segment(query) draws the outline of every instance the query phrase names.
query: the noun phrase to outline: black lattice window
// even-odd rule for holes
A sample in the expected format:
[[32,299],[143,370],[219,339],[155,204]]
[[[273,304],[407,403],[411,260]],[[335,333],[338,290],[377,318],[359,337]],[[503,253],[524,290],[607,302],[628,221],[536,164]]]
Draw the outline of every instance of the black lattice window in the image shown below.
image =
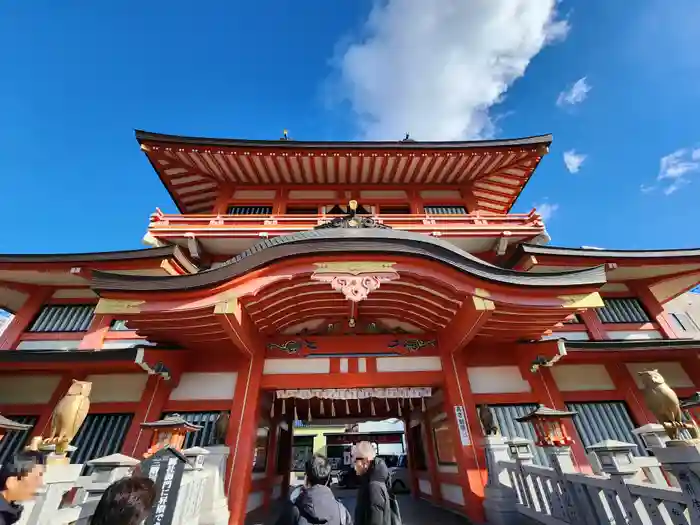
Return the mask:
[[7,461],[15,454],[23,449],[38,419],[37,416],[21,416],[8,416],[9,419],[18,423],[32,425],[32,428],[25,431],[8,431],[0,443],[0,466]]
[[228,207],[227,214],[232,215],[272,215],[273,206],[244,206],[234,205]]
[[78,464],[119,452],[122,447],[134,414],[89,414],[72,442],[76,449],[71,456],[71,462]]
[[29,328],[29,332],[80,332],[87,331],[94,317],[95,304],[89,305],[50,305],[44,306]]
[[648,455],[642,440],[631,432],[636,427],[625,403],[618,401],[612,402],[567,403],[567,409],[577,413],[573,421],[583,446],[588,447],[604,440],[611,440],[637,444],[636,455]]
[[651,319],[639,300],[635,298],[603,298],[604,306],[595,310],[602,323],[643,323],[651,321]]
[[446,205],[429,205],[424,207],[425,214],[434,215],[465,215],[468,213],[466,208],[464,206]]
[[[206,412],[176,412],[189,423],[203,427],[202,429],[195,432],[191,432],[187,433],[183,448],[212,446],[216,444],[215,426],[217,418],[221,412],[217,411],[208,411]],[[175,412],[163,413],[163,417],[174,414]]]

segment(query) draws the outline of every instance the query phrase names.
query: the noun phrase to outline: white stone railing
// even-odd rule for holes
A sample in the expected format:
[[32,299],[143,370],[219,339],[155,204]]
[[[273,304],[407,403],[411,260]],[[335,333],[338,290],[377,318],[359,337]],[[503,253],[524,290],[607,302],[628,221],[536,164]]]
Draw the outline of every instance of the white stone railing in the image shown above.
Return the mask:
[[531,444],[525,439],[507,440],[499,436],[489,436],[485,444],[489,473],[489,482],[486,488],[485,508],[488,523],[492,525],[516,524],[530,522],[552,525],[568,524],[575,525],[621,524],[642,525],[683,525],[700,524],[700,446],[653,447],[652,451],[658,459],[634,457],[631,452],[637,446],[610,440],[591,446],[599,461],[600,473],[591,475],[577,472],[572,463],[568,447],[546,449],[554,468],[533,465]]
[[[115,454],[88,462],[94,472],[89,476],[79,476],[84,465],[48,465],[44,477],[44,486],[36,495],[35,499],[25,504],[23,513],[18,525],[89,525],[100,498],[109,485],[122,478],[131,475],[140,460],[119,454]],[[183,475],[173,517],[173,525],[227,525],[229,516],[221,471],[229,452],[228,446],[187,449],[183,451],[189,462]],[[75,495],[69,505],[65,506],[64,495],[73,490]]]

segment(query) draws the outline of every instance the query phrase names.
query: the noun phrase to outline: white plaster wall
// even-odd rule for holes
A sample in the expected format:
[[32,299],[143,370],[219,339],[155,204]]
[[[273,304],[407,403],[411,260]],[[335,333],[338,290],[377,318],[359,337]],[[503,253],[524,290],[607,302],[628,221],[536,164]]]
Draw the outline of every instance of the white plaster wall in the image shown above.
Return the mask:
[[362,373],[366,373],[367,371],[367,359],[363,357],[362,358],[358,358],[358,372]]
[[130,339],[110,340],[112,339],[103,341],[102,349],[116,349],[131,348],[138,345],[144,345],[149,344],[147,340],[143,339]]
[[543,340],[563,339],[570,340],[589,340],[590,338],[587,332],[583,331],[576,331],[572,332],[555,332],[550,335],[544,336],[540,339]]
[[604,365],[598,364],[579,364],[575,365],[556,365],[550,368],[553,377],[560,391],[606,390],[614,390],[615,386]]
[[438,465],[438,471],[442,473],[458,473],[458,466],[456,465]]
[[349,369],[349,362],[348,358],[340,358],[339,366],[340,368],[340,372],[343,373],[348,373]]
[[246,514],[262,506],[263,502],[263,498],[264,494],[263,491],[257,491],[259,492],[250,493],[248,497],[246,509]]
[[0,382],[0,404],[37,404],[48,403],[51,397],[61,381],[61,377],[56,375],[22,375],[24,376],[4,377]]
[[430,481],[425,479],[419,479],[418,482],[420,492],[425,494],[432,495],[432,489]]
[[653,330],[644,330],[640,331],[608,331],[608,335],[610,339],[615,340],[650,340],[663,339],[662,335],[659,331]]
[[377,372],[405,372],[428,371],[442,371],[441,360],[439,356],[425,356],[423,357],[381,357],[377,358]]
[[205,400],[224,399],[229,400],[233,399],[235,389],[238,377],[237,372],[226,372],[198,373],[192,372],[190,373],[183,373],[178,385],[172,392],[170,396],[170,400]]
[[[75,340],[50,340],[39,340],[21,341],[17,346],[17,350],[76,350],[81,342],[81,339]],[[47,333],[47,338],[50,337]]]
[[330,373],[330,358],[292,359],[278,358],[280,359],[265,359],[263,375],[288,374],[325,374]]
[[631,373],[638,387],[641,388],[642,384],[638,373],[645,370],[656,369],[664,378],[667,384],[673,388],[694,387],[694,384],[683,368],[681,364],[676,362],[654,362],[650,363],[626,363],[627,368]]
[[440,483],[440,491],[443,499],[454,504],[459,505],[463,505],[465,504],[462,487],[458,485],[444,483]]
[[140,399],[146,384],[149,375],[145,373],[136,373],[134,374],[95,374],[87,376],[86,380],[92,383],[92,387],[90,397],[91,402],[95,403],[100,402],[138,402]]
[[467,367],[467,373],[473,394],[498,393],[518,393],[530,391],[530,385],[522,376],[517,366],[495,366],[491,367]]

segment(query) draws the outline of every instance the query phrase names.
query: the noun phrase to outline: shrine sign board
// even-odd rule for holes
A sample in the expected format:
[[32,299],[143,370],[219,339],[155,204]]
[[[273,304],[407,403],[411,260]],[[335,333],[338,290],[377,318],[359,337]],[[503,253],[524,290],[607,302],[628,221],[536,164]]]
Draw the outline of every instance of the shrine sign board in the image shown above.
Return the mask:
[[187,459],[175,450],[166,447],[142,461],[140,467],[141,473],[155,482],[156,486],[156,499],[150,515],[144,523],[146,525],[170,525],[173,520],[179,492]]
[[462,446],[469,446],[471,443],[466,413],[463,406],[459,405],[455,405],[454,407],[456,419],[461,441]]

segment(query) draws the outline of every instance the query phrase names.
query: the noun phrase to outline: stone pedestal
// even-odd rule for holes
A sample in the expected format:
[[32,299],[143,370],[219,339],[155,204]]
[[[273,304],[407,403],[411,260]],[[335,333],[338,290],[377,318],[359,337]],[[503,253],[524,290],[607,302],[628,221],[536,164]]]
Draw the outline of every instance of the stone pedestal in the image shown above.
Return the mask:
[[507,471],[499,466],[499,461],[509,461],[509,446],[503,436],[486,436],[483,442],[486,458],[488,474],[488,481],[484,490],[485,498],[483,504],[487,522],[494,525],[516,525],[523,522],[523,518],[516,509],[517,497]]
[[665,447],[669,439],[662,425],[657,423],[650,423],[632,430],[632,433],[640,438],[644,444],[647,450],[651,451],[654,447]]
[[122,454],[117,453],[111,455],[89,461],[87,465],[93,468],[92,473],[80,489],[75,501],[76,505],[77,504],[93,500],[99,500],[108,486],[118,480],[131,475],[135,467],[139,465],[139,460]]
[[204,447],[208,453],[203,460],[203,468],[206,478],[199,525],[227,525],[229,520],[229,515],[228,500],[225,493],[224,486],[226,467],[226,463],[230,450],[228,446],[222,445]]

